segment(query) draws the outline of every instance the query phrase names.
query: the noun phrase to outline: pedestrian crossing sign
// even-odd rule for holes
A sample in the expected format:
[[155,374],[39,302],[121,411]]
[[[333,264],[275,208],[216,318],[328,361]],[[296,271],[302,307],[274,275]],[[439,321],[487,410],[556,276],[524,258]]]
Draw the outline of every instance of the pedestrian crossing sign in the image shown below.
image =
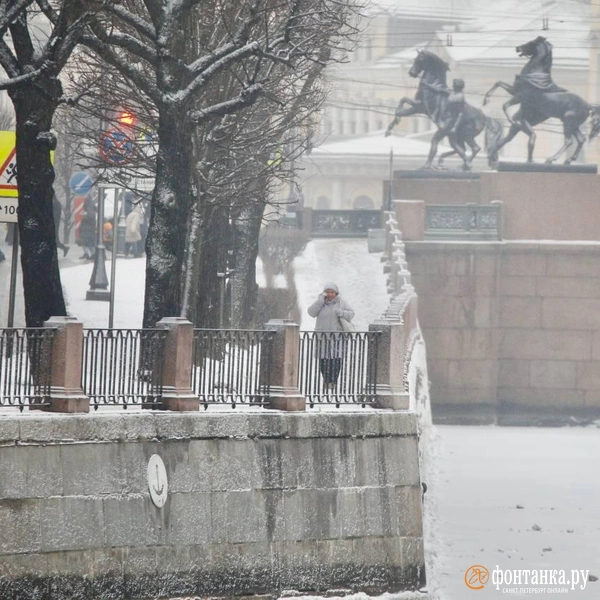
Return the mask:
[[5,197],[18,197],[17,174],[16,150],[15,143],[15,133],[10,131],[0,131],[0,196]]

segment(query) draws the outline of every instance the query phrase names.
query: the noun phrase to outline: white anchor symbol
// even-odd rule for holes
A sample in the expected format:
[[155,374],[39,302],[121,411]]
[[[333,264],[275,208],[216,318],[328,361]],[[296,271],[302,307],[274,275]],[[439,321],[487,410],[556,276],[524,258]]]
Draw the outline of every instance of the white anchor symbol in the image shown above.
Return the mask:
[[[156,486],[156,484],[152,486],[154,490],[159,496],[162,495],[165,486],[163,484],[159,487]],[[156,475],[156,482],[160,484],[160,477],[159,468],[158,464],[155,465]]]

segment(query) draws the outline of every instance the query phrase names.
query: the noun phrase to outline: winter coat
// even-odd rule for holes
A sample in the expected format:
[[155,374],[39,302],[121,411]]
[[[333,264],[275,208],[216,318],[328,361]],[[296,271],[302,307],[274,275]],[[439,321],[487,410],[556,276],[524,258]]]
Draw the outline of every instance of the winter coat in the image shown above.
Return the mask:
[[142,238],[141,231],[141,227],[144,217],[141,207],[136,206],[129,214],[126,219],[125,242],[130,243],[139,242]]
[[[355,314],[353,309],[338,295],[332,300],[328,302],[323,295],[319,295],[319,298],[308,309],[309,316],[317,318],[315,329],[316,332],[344,332],[340,323],[339,318],[336,314],[337,310],[343,310],[343,316],[346,320],[351,321]],[[345,340],[346,336],[335,333],[321,333],[316,335],[316,353],[319,358],[324,359],[329,359],[342,358],[345,351]]]
[[79,244],[85,247],[91,247],[95,246],[96,240],[96,217],[95,210],[91,207],[83,210],[80,223],[79,234]]
[[315,331],[344,331],[335,312],[340,309],[344,312],[343,317],[350,322],[353,318],[355,313],[353,309],[343,300],[339,294],[332,301],[326,301],[322,293],[317,300],[308,309],[308,314],[316,319]]

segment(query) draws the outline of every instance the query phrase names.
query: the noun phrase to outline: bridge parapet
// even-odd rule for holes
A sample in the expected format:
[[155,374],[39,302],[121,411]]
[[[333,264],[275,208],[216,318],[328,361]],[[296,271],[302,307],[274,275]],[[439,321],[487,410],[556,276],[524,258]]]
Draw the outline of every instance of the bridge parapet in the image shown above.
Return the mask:
[[411,281],[411,276],[406,259],[404,236],[398,224],[396,211],[386,211],[384,215],[385,223],[385,247],[382,258],[384,272],[388,273],[387,287],[391,296],[390,303],[380,318],[369,327],[382,331],[380,363],[383,367],[380,371],[380,393],[388,396],[379,400],[379,405],[400,408],[417,410],[421,418],[430,419],[425,350],[418,319],[418,298]]

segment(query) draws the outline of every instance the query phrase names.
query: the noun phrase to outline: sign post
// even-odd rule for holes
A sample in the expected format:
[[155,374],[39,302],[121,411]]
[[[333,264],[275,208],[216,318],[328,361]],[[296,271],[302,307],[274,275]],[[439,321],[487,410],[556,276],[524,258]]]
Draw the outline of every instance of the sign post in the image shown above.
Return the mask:
[[18,221],[18,199],[15,197],[0,197],[0,222],[8,223],[9,227],[13,227],[11,267],[7,327],[10,328],[14,327],[15,300],[16,294],[16,283],[18,263],[18,229],[17,225]]
[[14,326],[15,303],[16,291],[16,285],[18,262],[19,234],[18,226],[15,224],[11,226],[14,228],[13,233],[11,264],[11,273],[9,293],[9,300],[7,324],[7,328],[13,328]]

